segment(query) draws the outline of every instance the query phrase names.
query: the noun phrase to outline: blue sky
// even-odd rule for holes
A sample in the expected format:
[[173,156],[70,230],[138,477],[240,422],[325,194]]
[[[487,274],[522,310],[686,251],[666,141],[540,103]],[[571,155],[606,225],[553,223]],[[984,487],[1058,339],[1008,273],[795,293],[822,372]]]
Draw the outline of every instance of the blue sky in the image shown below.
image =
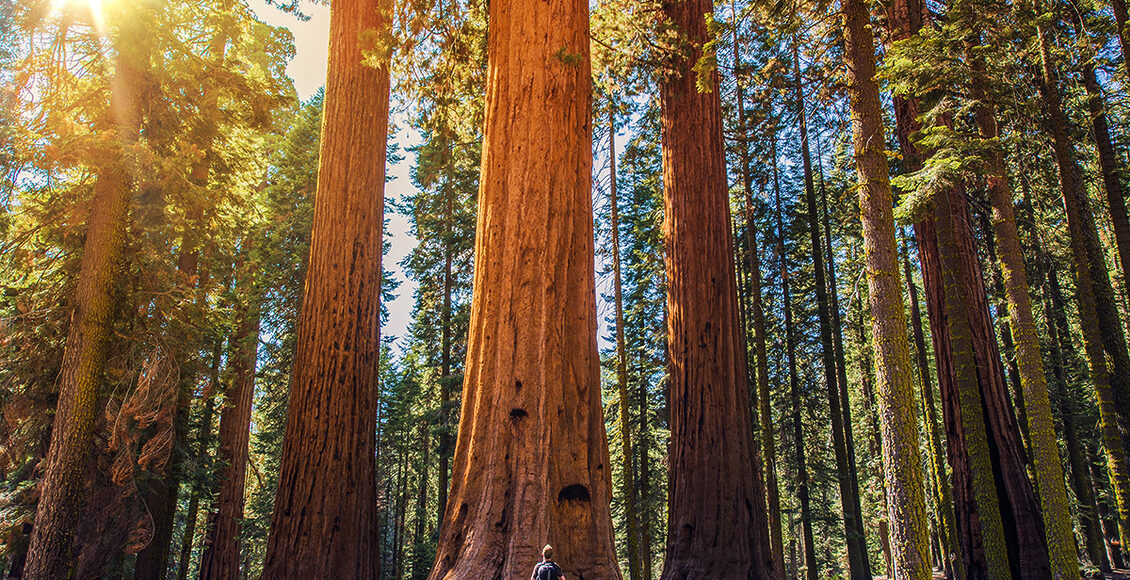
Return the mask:
[[[306,101],[324,84],[328,51],[329,5],[306,3],[302,10],[311,17],[308,21],[302,21],[261,0],[250,0],[251,6],[261,20],[271,25],[288,28],[294,35],[296,55],[287,68],[287,73],[294,81],[299,97]],[[408,221],[403,216],[388,211],[386,202],[386,215],[389,219],[391,250],[385,257],[385,267],[393,271],[401,283],[397,299],[388,305],[390,316],[382,331],[382,336],[404,336],[411,317],[415,284],[405,278],[399,263],[417,243],[409,231]],[[397,136],[405,159],[388,169],[395,179],[386,185],[386,200],[400,198],[414,190],[410,180],[410,170],[415,156],[405,148],[417,144],[418,136],[402,129]],[[398,126],[405,127],[406,123],[400,122]]]

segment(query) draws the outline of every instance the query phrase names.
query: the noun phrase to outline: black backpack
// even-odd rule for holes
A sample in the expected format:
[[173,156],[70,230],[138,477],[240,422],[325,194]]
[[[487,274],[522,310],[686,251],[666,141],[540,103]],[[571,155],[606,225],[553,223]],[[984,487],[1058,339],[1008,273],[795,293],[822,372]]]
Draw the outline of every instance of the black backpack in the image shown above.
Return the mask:
[[553,561],[540,563],[535,570],[535,580],[557,580],[563,576],[563,571]]

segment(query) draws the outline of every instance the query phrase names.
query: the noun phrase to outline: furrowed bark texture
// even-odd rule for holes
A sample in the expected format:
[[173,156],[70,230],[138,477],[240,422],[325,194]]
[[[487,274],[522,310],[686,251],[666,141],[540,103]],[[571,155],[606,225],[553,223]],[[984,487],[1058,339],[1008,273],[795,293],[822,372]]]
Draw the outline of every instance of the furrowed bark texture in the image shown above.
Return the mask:
[[[1105,272],[1096,275],[1088,242],[1088,229],[1094,230],[1093,218],[1088,220],[1089,209],[1079,183],[1079,177],[1072,146],[1067,135],[1067,121],[1063,111],[1056,72],[1050,59],[1050,42],[1043,24],[1038,29],[1043,77],[1039,86],[1048,116],[1053,148],[1057,164],[1063,203],[1068,224],[1069,240],[1076,272],[1076,289],[1083,343],[1099,410],[1102,439],[1117,507],[1118,527],[1121,545],[1125,547],[1130,539],[1130,467],[1126,463],[1121,427],[1127,417],[1125,411],[1126,396],[1117,387],[1130,377],[1115,378],[1119,373],[1118,356],[1112,353],[1111,363],[1114,368],[1108,368],[1104,344],[1109,351],[1111,346],[1104,335],[1098,301],[1096,278],[1105,277]],[[1121,328],[1116,319],[1114,326]]]
[[[72,302],[68,333],[58,379],[59,393],[48,453],[44,461],[45,469],[23,577],[34,580],[54,580],[68,577],[73,561],[71,553],[74,533],[85,502],[85,476],[91,449],[107,348],[113,324],[113,290],[122,259],[128,225],[132,180],[123,151],[119,149],[104,166],[97,168],[98,176],[93,189],[77,285]],[[148,37],[143,16],[139,15],[121,29],[116,43],[118,50],[110,103],[115,146],[125,148],[138,139],[142,100],[137,92],[149,63]]]
[[702,45],[708,38],[705,15],[714,13],[711,0],[669,0],[662,8],[692,48],[675,59],[673,74],[661,83],[661,99],[669,349],[671,430],[668,544],[663,575],[664,580],[722,578],[781,578],[781,572],[775,566],[766,519],[765,499],[756,486],[759,468],[751,454],[752,431],[746,355],[740,327],[732,246],[717,71],[709,71],[711,91],[698,92],[692,67],[702,53]]
[[376,520],[375,446],[383,210],[389,86],[387,65],[376,68],[363,64],[363,43],[378,45],[389,28],[378,1],[338,0],[331,7],[329,61],[311,247],[298,332],[287,421],[281,457],[281,470],[263,574],[267,578],[332,578],[339,580],[377,577],[380,567]]
[[[1046,527],[1046,538],[1052,574],[1063,579],[1079,577],[1079,562],[1064,476],[1043,363],[1040,340],[1028,292],[1029,285],[1003,156],[999,150],[993,150],[989,157],[987,182],[992,210],[992,220],[1008,311],[1008,318],[1025,405],[1033,467]],[[994,140],[998,135],[995,113],[989,106],[981,105],[976,114],[982,137]]]
[[964,294],[962,274],[965,266],[962,262],[962,250],[954,223],[953,195],[946,191],[937,193],[934,208],[938,252],[940,259],[952,360],[952,384],[956,392],[962,420],[961,427],[966,436],[966,450],[971,471],[972,490],[976,503],[984,546],[987,579],[1011,579],[1009,555],[1002,512],[1007,498],[1002,498],[997,488],[997,470],[991,450],[991,436],[986,415],[975,351],[975,340]]
[[859,192],[876,367],[888,512],[891,525],[893,576],[902,579],[927,579],[931,577],[929,542],[909,347],[896,247],[891,193],[884,144],[881,105],[875,77],[875,52],[867,5],[861,0],[843,0],[845,59],[848,68],[855,158],[861,184]]
[[241,263],[244,299],[236,307],[239,323],[231,342],[231,352],[228,360],[229,374],[223,400],[219,431],[219,460],[226,464],[222,470],[220,491],[215,501],[215,510],[210,519],[200,571],[200,579],[237,580],[240,576],[241,554],[239,536],[244,504],[244,491],[249,451],[249,432],[254,390],[259,334],[259,317],[256,290],[246,287],[253,284],[253,273]]
[[590,66],[587,2],[579,0],[495,0],[490,6],[489,67],[475,257],[474,286],[462,407],[450,495],[431,580],[528,578],[544,544],[552,544],[568,577],[597,580],[621,578],[614,549],[609,505],[611,490],[609,458],[600,397],[591,194]]

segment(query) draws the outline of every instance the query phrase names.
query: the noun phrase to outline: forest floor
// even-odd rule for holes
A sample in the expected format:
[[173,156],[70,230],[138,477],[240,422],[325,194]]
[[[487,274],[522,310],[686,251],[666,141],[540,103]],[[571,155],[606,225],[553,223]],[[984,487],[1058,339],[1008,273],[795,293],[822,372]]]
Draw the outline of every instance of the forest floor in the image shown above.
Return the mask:
[[[1106,580],[1130,580],[1130,571],[1124,570],[1116,570],[1103,576]],[[935,580],[944,580],[944,575],[937,569],[933,570]],[[873,576],[874,580],[887,580],[887,576],[883,575]]]
[[[945,580],[945,577],[940,570],[934,569],[933,572],[933,576],[934,580]],[[873,576],[873,580],[886,580],[889,578],[885,575],[876,575],[878,576]],[[1130,580],[1130,576],[1128,576],[1124,579],[1120,577],[1118,580]]]

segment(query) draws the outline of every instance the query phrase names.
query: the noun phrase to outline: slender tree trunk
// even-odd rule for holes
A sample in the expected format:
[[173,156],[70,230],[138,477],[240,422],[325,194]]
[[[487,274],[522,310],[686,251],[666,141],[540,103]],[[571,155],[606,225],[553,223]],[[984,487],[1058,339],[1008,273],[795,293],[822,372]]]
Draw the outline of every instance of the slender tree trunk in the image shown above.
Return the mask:
[[[1028,292],[1029,285],[1003,157],[999,149],[989,152],[987,182],[992,210],[993,229],[1008,309],[1009,326],[1014,342],[1017,370],[1020,376],[1034,472],[1046,528],[1046,538],[1052,574],[1065,579],[1079,576],[1079,564],[1072,523],[1068,508],[1069,504],[1042,357],[1040,340]],[[988,105],[981,105],[975,113],[982,137],[992,140],[998,137],[995,113]]]
[[[453,246],[454,193],[450,184],[445,181],[445,207],[443,243],[444,247],[443,298],[441,317],[441,372],[440,382],[442,429],[439,437],[438,492],[438,517],[437,529],[442,531],[443,518],[448,501],[450,465],[450,455],[452,444],[449,432],[454,422],[451,417],[452,357],[452,328],[453,256],[455,250]],[[448,157],[451,157],[450,136],[448,140]]]
[[[792,313],[789,272],[784,237],[784,231],[780,197],[777,165],[774,162],[774,192],[776,207],[778,243],[777,248],[782,284],[782,297],[784,313],[786,349],[788,366],[792,415],[793,439],[796,450],[797,486],[797,494],[801,509],[800,519],[804,543],[806,578],[810,580],[817,580],[819,573],[819,568],[816,560],[809,483],[809,479],[803,433],[802,414],[803,403],[801,397],[796,365],[795,343]],[[777,159],[775,138],[774,134],[773,159]]]
[[[664,4],[663,10],[692,48],[673,63],[677,70],[660,84],[661,102],[669,346],[671,434],[667,554],[662,578],[669,580],[719,578],[781,578],[771,548],[759,470],[750,448],[753,441],[746,355],[740,326],[734,269],[717,70],[702,80],[693,68],[709,38],[706,18],[714,13],[711,0],[682,0]],[[697,84],[704,79],[714,90],[700,92]]]
[[250,247],[245,247],[236,269],[240,271],[237,289],[242,296],[236,306],[238,325],[231,341],[228,363],[228,384],[224,393],[219,432],[220,439],[219,458],[223,465],[220,488],[209,523],[200,570],[200,579],[235,580],[240,576],[241,553],[239,536],[243,515],[245,484],[249,452],[250,424],[254,390],[260,323],[258,290],[256,285],[253,261],[248,262]]
[[853,488],[844,434],[844,423],[833,346],[829,305],[824,263],[822,237],[819,228],[802,82],[796,38],[794,34],[793,58],[795,82],[796,108],[800,131],[808,227],[811,240],[823,367],[831,420],[832,444],[837,470],[837,477],[843,513],[844,529],[850,577],[857,580],[870,580],[872,576],[868,557],[865,532],[862,523],[862,512],[859,500],[858,489]]
[[1111,0],[1112,10],[1115,18],[1117,29],[1117,34],[1122,55],[1124,67],[1130,67],[1130,30],[1127,26],[1128,20],[1127,8],[1124,0]]
[[[1093,219],[1087,219],[1088,209],[1078,181],[1078,171],[1067,132],[1067,121],[1062,108],[1056,73],[1050,60],[1050,44],[1044,24],[1038,26],[1043,77],[1039,86],[1048,115],[1053,147],[1059,172],[1060,184],[1068,226],[1070,245],[1076,269],[1076,289],[1083,343],[1099,407],[1102,438],[1117,505],[1120,543],[1124,547],[1130,540],[1130,470],[1127,466],[1120,425],[1125,425],[1127,396],[1117,386],[1130,377],[1115,379],[1119,372],[1118,356],[1111,352],[1112,369],[1108,369],[1104,349],[1104,342],[1109,352],[1111,345],[1105,340],[1100,316],[1110,314],[1099,311],[1094,265],[1088,246],[1087,229],[1094,226]],[[1116,320],[1112,323],[1120,332],[1121,325]],[[1104,272],[1097,277],[1106,277]]]
[[[213,340],[209,373],[209,382],[202,395],[205,406],[199,429],[195,459],[201,465],[211,465],[210,457],[215,409],[215,399],[214,394],[219,385],[219,373],[223,344],[219,338]],[[200,507],[200,499],[203,491],[209,496],[211,490],[204,490],[193,484],[186,516],[186,523],[177,562],[177,580],[185,580],[188,576]]]
[[571,577],[619,579],[609,507],[611,488],[608,451],[600,397],[591,194],[590,68],[587,2],[576,0],[496,0],[490,4],[489,67],[475,257],[474,286],[461,417],[450,495],[431,579],[526,578],[546,542],[554,546],[558,561]]
[[928,448],[934,485],[935,503],[937,507],[942,553],[942,566],[948,578],[964,578],[965,574],[954,519],[951,483],[945,469],[942,436],[934,400],[934,392],[926,350],[917,287],[913,279],[908,252],[904,252],[904,273],[909,292],[913,334],[922,395],[923,417],[926,427]]
[[622,484],[625,504],[625,520],[630,580],[640,580],[639,527],[637,492],[633,473],[628,390],[627,355],[623,309],[622,284],[619,244],[619,215],[617,191],[615,137],[615,104],[610,101],[608,122],[609,138],[611,235],[617,350],[617,388],[619,412],[619,433],[621,441]]
[[1083,82],[1088,98],[1088,107],[1091,117],[1093,134],[1099,155],[1099,162],[1117,246],[1124,283],[1130,275],[1130,220],[1128,216],[1117,156],[1114,148],[1106,115],[1103,95],[1091,61],[1086,61],[1083,66]]
[[1066,447],[1071,470],[1070,481],[1078,503],[1078,515],[1088,558],[1092,564],[1104,572],[1108,572],[1112,569],[1103,544],[1103,535],[1098,520],[1098,507],[1092,488],[1086,454],[1080,441],[1077,404],[1068,386],[1062,355],[1063,342],[1054,318],[1065,317],[1062,310],[1055,310],[1050,299],[1052,279],[1058,275],[1048,268],[1044,289],[1044,309],[1046,316],[1049,360],[1051,364],[1055,390],[1060,406]]
[[648,382],[644,380],[639,384],[640,393],[638,397],[639,429],[639,437],[636,451],[639,456],[640,471],[639,486],[640,526],[640,554],[643,580],[653,580],[652,556],[651,523],[649,519],[651,472],[649,452],[649,433],[650,427],[648,397]]
[[781,527],[781,512],[776,463],[776,437],[773,424],[768,369],[765,316],[762,298],[761,265],[754,221],[754,206],[752,196],[752,181],[750,168],[749,133],[745,110],[744,86],[740,77],[741,57],[735,22],[733,43],[736,77],[741,171],[746,213],[746,236],[750,285],[749,316],[752,320],[754,335],[754,350],[756,369],[754,386],[759,418],[761,454],[767,501],[770,547],[777,569],[784,571],[784,552]]
[[930,578],[929,543],[917,426],[902,419],[915,416],[911,363],[896,249],[891,192],[884,143],[881,105],[875,75],[875,54],[868,7],[862,0],[843,0],[845,59],[848,70],[855,157],[861,185],[859,190],[874,345],[876,360],[888,513],[891,527],[893,570],[895,577],[918,580]]
[[[843,346],[842,327],[836,278],[835,255],[833,251],[831,222],[828,209],[826,188],[822,168],[822,157],[818,148],[818,160],[820,168],[820,182],[822,215],[825,234],[824,242],[828,263],[828,285],[830,297],[830,308],[834,358],[836,362],[839,388],[840,406],[843,417],[843,423],[851,489],[855,490],[857,504],[859,501],[858,493],[859,487],[858,471],[856,461],[851,409],[848,390],[847,365]],[[862,523],[862,515],[859,521]]]
[[48,453],[44,461],[45,469],[23,577],[35,580],[53,580],[67,577],[73,561],[71,556],[74,532],[85,502],[85,475],[92,444],[105,360],[113,323],[113,290],[123,256],[127,229],[132,181],[122,150],[138,139],[142,104],[139,89],[149,66],[147,14],[141,13],[126,21],[118,32],[116,70],[111,86],[110,121],[114,152],[98,170],[93,190],[77,284],[71,306],[69,329],[58,378],[59,394]]
[[383,211],[389,87],[387,62],[375,67],[366,65],[362,38],[383,43],[389,24],[377,1],[339,0],[331,6],[329,62],[311,248],[295,354],[287,422],[280,462],[281,470],[264,567],[264,577],[358,579],[378,576],[380,568],[376,518],[376,454],[375,447]]

